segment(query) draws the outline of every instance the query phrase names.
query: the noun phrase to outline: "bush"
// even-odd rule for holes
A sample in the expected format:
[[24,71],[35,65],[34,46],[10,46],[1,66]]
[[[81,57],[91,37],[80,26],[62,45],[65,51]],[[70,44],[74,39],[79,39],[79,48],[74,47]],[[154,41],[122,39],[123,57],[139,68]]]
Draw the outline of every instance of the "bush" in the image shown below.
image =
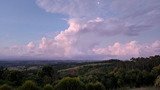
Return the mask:
[[32,81],[28,80],[30,81],[26,81],[20,88],[19,86],[19,90],[40,90],[38,86]]
[[85,90],[85,86],[84,86],[83,82],[80,81],[79,78],[74,78],[66,77],[68,78],[64,78],[55,86],[55,90]]
[[94,84],[92,83],[90,83],[86,85],[86,90],[96,90],[94,88]]
[[160,74],[155,81],[155,85],[156,87],[160,87]]
[[10,85],[5,84],[1,86],[0,89],[1,90],[12,90],[12,87],[8,86]]
[[97,83],[90,83],[86,85],[86,90],[106,90],[103,84],[99,82],[95,82]]
[[44,86],[43,90],[53,90],[53,89],[52,85],[48,84]]

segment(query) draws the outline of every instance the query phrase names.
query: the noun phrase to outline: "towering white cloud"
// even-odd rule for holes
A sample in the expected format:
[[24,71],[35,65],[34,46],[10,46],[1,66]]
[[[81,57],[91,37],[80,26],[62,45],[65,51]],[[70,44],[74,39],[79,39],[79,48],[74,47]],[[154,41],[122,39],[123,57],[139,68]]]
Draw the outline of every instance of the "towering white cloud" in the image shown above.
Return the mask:
[[27,45],[27,48],[30,49],[34,49],[35,48],[35,44],[33,42],[29,42]]
[[[139,34],[139,32],[148,30],[152,30],[159,27],[160,20],[156,18],[160,18],[160,1],[158,0],[129,0],[131,1],[125,0],[112,0],[114,1],[106,0],[37,0],[37,4],[48,12],[55,13],[59,13],[68,15],[70,18],[71,19],[75,18],[79,20],[80,22],[88,25],[88,21],[95,19],[98,17],[104,19],[104,21],[99,23],[95,22],[89,23],[91,28],[86,28],[87,29],[94,29],[91,31],[95,31],[95,30],[100,32],[103,31],[110,35],[115,34],[123,33],[130,36],[134,36]],[[93,26],[95,29],[92,28]]]
[[[36,51],[42,55],[43,56],[51,57],[55,58],[70,59],[87,59],[85,58],[98,59],[117,58],[129,58],[133,57],[146,56],[160,54],[160,41],[158,40],[150,44],[150,43],[143,44],[136,41],[131,41],[127,43],[124,43],[116,42],[112,45],[113,44],[108,45],[105,47],[103,47],[104,45],[101,47],[101,42],[106,39],[103,39],[106,37],[116,35],[122,33],[120,34],[125,34],[126,31],[124,30],[125,31],[122,30],[118,32],[120,26],[117,25],[117,28],[113,28],[113,27],[109,28],[111,29],[110,31],[106,28],[105,30],[105,27],[108,27],[107,24],[103,26],[103,23],[105,23],[105,20],[101,18],[97,18],[97,19],[87,21],[86,23],[80,23],[76,20],[72,19],[68,21],[69,25],[69,28],[65,30],[60,32],[56,37],[49,39],[43,37],[39,44],[39,46]],[[104,27],[101,29],[100,30],[98,26],[102,26],[101,25]],[[32,46],[30,42],[27,46]],[[114,24],[113,24],[113,26],[116,25]],[[112,26],[111,24],[108,25],[110,25]],[[98,30],[100,31],[95,31]]]
[[94,52],[97,54],[110,55],[114,56],[116,58],[121,58],[119,57],[123,58],[121,57],[126,58],[128,58],[141,56],[140,52],[142,48],[141,49],[141,45],[139,45],[136,41],[132,41],[125,44],[122,44],[118,42],[114,43],[111,47],[111,45],[103,48],[94,48],[93,51]]
[[[49,38],[43,37],[40,42],[40,43],[36,45],[32,42],[25,46],[25,50],[21,50],[21,55],[29,55],[45,57],[50,57],[54,59],[58,58],[63,59],[84,59],[88,58],[95,59],[120,58],[126,58],[151,55],[160,54],[160,42],[158,38],[155,42],[143,44],[140,42],[134,40],[126,41],[128,43],[113,41],[114,43],[109,42],[108,38],[121,35],[129,38],[135,35],[135,37],[148,30],[153,31],[160,28],[160,0],[36,0],[37,5],[48,12],[53,13],[58,13],[70,16],[69,17],[68,20],[69,27],[66,29],[61,31],[58,35],[53,38]],[[124,38],[123,36],[119,38]]]

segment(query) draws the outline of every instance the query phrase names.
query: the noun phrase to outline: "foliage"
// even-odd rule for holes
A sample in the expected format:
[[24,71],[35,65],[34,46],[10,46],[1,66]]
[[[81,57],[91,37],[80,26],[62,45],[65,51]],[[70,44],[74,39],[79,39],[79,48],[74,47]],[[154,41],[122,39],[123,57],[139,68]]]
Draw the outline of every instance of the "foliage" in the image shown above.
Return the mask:
[[160,65],[157,66],[152,69],[152,73],[156,78],[159,74],[160,75]]
[[75,78],[65,77],[67,78],[63,78],[55,87],[55,90],[84,90],[85,88],[84,83],[79,80],[79,78]]
[[1,86],[0,89],[1,90],[13,90],[12,87],[8,86],[10,85],[5,84]]
[[95,82],[97,83],[90,83],[86,85],[86,90],[106,90],[103,84],[99,82]]
[[40,90],[38,86],[36,85],[37,84],[32,81],[26,81],[20,88],[19,86],[19,90]]
[[[59,60],[58,62],[48,61],[48,65],[40,64],[42,65],[37,65],[29,64],[25,65],[26,61],[25,61],[21,64],[14,64],[14,62],[11,62],[7,61],[8,65],[0,63],[3,67],[0,66],[0,86],[3,87],[9,87],[8,84],[9,85],[16,89],[19,86],[18,90],[37,90],[41,89],[38,87],[43,87],[44,90],[52,90],[54,86],[55,90],[67,90],[65,89],[74,90],[84,90],[85,86],[89,90],[94,90],[95,88],[99,88],[95,90],[103,90],[105,89],[101,87],[105,87],[107,90],[109,89],[113,89],[125,87],[140,87],[151,86],[155,85],[156,86],[160,86],[160,55],[155,55],[157,56],[152,56],[144,58],[145,57],[132,58],[129,60],[118,60],[116,59],[100,61],[92,62],[70,61],[66,61],[59,63]],[[43,64],[43,61],[36,61],[38,62],[42,62]],[[88,84],[87,85],[84,86],[84,84]],[[35,68],[36,66],[36,69],[32,69]],[[12,67],[9,66],[12,65]],[[18,66],[21,65],[23,66]],[[30,80],[32,81],[27,81]]]
[[52,77],[53,73],[55,72],[52,66],[47,65],[43,67],[42,70],[43,75],[45,75],[49,77]]
[[48,84],[44,86],[43,90],[53,90],[53,89],[52,85]]
[[155,86],[160,87],[160,75],[159,75],[156,80],[155,82]]

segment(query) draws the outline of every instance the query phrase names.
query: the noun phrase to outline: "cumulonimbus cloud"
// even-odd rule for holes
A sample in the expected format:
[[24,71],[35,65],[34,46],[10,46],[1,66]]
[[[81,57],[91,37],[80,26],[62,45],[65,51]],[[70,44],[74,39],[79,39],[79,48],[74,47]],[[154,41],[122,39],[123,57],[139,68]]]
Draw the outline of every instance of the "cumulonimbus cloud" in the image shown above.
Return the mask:
[[[88,58],[95,59],[120,58],[126,58],[151,55],[160,54],[160,42],[158,38],[155,42],[143,44],[138,42],[134,40],[128,41],[125,43],[120,41],[113,43],[108,42],[107,38],[120,35],[125,36],[129,38],[135,36],[135,37],[148,30],[152,31],[160,27],[160,0],[36,0],[37,5],[48,12],[53,13],[57,13],[64,14],[69,16],[68,22],[69,26],[67,29],[61,31],[58,35],[53,38],[49,38],[43,37],[40,42],[41,43],[36,44],[33,42],[28,43],[28,45],[19,48],[24,48],[16,50],[21,50],[21,55],[48,57],[50,57],[54,59],[58,58],[59,59],[84,59]],[[8,49],[5,51],[9,51]],[[107,46],[106,44],[107,41]]]
[[[87,24],[88,26],[89,27],[84,29],[89,29],[90,31],[101,32],[107,35],[121,34],[121,32],[126,35],[130,36],[134,36],[139,34],[139,33],[143,31],[155,29],[155,28],[159,27],[160,20],[156,18],[160,18],[160,1],[158,0],[132,0],[129,1],[125,0],[120,0],[122,1],[116,0],[113,1],[107,0],[62,0],[38,0],[36,1],[39,6],[40,7],[44,9],[48,12],[55,13],[59,13],[67,15],[71,18],[70,19],[76,18],[81,23]],[[98,17],[104,19],[104,21],[100,22],[91,22],[89,23],[87,22],[95,19]],[[92,28],[93,26],[94,28],[94,29]]]
[[[136,41],[130,41],[126,43],[124,43],[116,42],[109,45],[106,45],[100,46],[101,42],[101,40],[104,40],[104,36],[100,36],[101,33],[94,31],[89,31],[93,29],[85,29],[89,27],[89,25],[93,26],[90,24],[86,25],[86,24],[83,25],[77,22],[77,20],[70,20],[69,22],[68,20],[69,26],[69,28],[65,30],[60,32],[56,37],[52,38],[48,38],[44,37],[41,39],[39,44],[35,44],[34,42],[30,42],[25,46],[16,46],[9,48],[8,48],[4,51],[8,51],[6,53],[10,52],[10,55],[14,55],[16,54],[20,56],[31,56],[36,58],[37,57],[49,58],[56,59],[99,59],[118,58],[123,58],[121,59],[127,58],[136,57],[153,55],[160,54],[160,41],[158,40],[154,42],[150,43],[144,43],[146,44],[139,43]],[[95,23],[93,22],[99,23],[103,21],[102,19],[96,19],[88,22],[88,23]],[[93,27],[90,27],[91,28],[95,28]]]

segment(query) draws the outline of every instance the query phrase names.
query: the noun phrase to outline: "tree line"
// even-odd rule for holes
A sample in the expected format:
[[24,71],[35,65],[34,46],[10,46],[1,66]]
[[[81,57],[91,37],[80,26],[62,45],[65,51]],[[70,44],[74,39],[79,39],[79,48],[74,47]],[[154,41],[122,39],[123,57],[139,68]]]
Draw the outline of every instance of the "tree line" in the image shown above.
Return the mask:
[[154,55],[156,56],[152,56],[144,58],[145,57],[131,58],[132,59],[126,61],[120,60],[111,60],[101,61],[95,62],[85,63],[81,65],[75,65],[74,67],[70,67],[63,65],[58,66],[60,67],[54,67],[54,65],[48,65],[42,66],[42,68],[34,70],[26,70],[28,69],[20,70],[10,70],[6,67],[0,67],[0,90],[107,90],[125,87],[129,87],[133,88],[134,87],[153,86],[160,87],[160,56],[158,55]]

